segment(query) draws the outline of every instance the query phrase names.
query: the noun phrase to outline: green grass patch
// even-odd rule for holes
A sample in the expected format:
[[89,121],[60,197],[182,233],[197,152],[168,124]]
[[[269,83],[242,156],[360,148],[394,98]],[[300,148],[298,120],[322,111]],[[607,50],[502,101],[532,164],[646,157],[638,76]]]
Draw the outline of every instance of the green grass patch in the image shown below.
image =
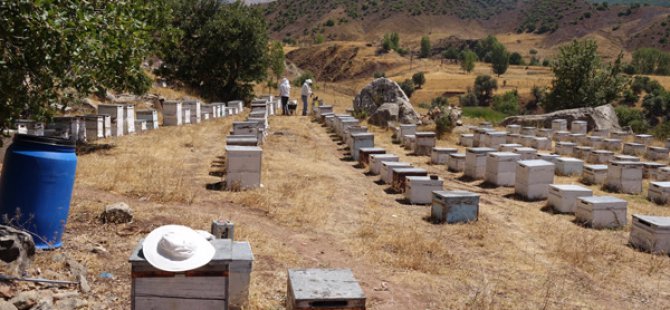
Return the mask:
[[462,116],[470,118],[477,118],[485,120],[494,124],[500,123],[500,122],[509,115],[493,110],[489,107],[463,107],[462,109],[463,111]]

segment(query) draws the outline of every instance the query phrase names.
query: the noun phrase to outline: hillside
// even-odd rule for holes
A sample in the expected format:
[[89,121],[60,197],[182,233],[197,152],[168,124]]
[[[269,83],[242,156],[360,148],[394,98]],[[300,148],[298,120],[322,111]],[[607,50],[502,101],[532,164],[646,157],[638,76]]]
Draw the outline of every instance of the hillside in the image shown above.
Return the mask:
[[[311,43],[317,38],[333,41],[355,41],[378,42],[384,33],[396,31],[404,38],[404,44],[410,47],[417,46],[420,36],[429,35],[434,42],[452,37],[463,39],[478,39],[488,34],[507,35],[533,34],[542,37],[534,44],[538,48],[552,49],[558,45],[576,38],[593,38],[612,51],[621,50],[631,51],[642,46],[650,46],[670,50],[668,19],[670,8],[652,5],[628,4],[606,4],[582,0],[540,0],[536,1],[518,0],[493,1],[489,0],[468,1],[454,0],[428,2],[416,0],[321,1],[317,3],[305,0],[282,0],[264,5],[272,35],[275,39]],[[653,4],[668,4],[657,1]]]

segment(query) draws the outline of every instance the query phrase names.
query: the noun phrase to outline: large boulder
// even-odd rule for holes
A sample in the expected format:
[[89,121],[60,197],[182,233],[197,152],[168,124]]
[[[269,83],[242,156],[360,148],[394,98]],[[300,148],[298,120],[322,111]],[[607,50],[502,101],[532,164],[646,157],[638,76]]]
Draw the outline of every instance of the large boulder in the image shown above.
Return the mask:
[[385,127],[389,126],[389,123],[416,124],[420,124],[420,115],[414,109],[405,93],[396,82],[382,77],[375,80],[362,89],[360,93],[355,98],[353,102],[354,111],[357,113],[364,113],[370,116],[368,122],[373,125]]
[[551,122],[555,119],[566,119],[569,125],[574,120],[582,120],[587,122],[589,130],[607,130],[620,131],[621,129],[614,107],[609,104],[603,106],[561,110],[546,114],[536,115],[511,116],[504,119],[500,125],[516,124],[526,126],[534,126],[546,128],[551,128]]
[[32,237],[29,233],[8,226],[0,225],[0,260],[15,267],[13,268],[15,272],[21,272],[25,270],[30,262],[30,259],[36,254],[35,244]]

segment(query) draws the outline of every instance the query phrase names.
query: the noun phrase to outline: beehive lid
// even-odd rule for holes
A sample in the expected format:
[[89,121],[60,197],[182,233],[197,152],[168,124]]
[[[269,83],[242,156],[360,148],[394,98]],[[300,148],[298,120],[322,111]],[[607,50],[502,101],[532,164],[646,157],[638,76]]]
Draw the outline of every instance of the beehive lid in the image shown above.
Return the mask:
[[670,188],[670,182],[666,181],[660,182],[660,181],[658,182],[650,182],[650,186],[652,187],[665,188]]
[[548,186],[552,187],[550,188],[554,188],[560,191],[592,191],[589,189],[579,185],[569,184],[552,184]]
[[548,138],[544,137],[533,137],[533,140],[538,141],[548,141]]
[[480,128],[475,128],[474,131],[481,134],[486,134],[487,132],[491,132],[495,130],[491,128],[487,128],[479,127]]
[[443,182],[443,179],[438,177],[436,179],[432,179],[431,176],[407,176],[406,178],[409,182],[414,181],[419,181],[423,182],[434,181]]
[[584,169],[589,170],[596,171],[607,170],[608,168],[608,166],[606,165],[586,165],[585,164]]
[[527,147],[520,147],[515,149],[515,152],[522,152],[520,153],[527,152],[536,152],[537,150],[533,148]]
[[[557,161],[562,162],[584,162],[581,160],[576,158],[570,157],[561,157],[557,158]],[[608,166],[605,166],[605,170],[606,168]]]
[[568,131],[557,131],[556,134],[570,135],[569,134],[571,133]]
[[361,133],[352,133],[351,136],[354,137],[359,138],[374,137],[374,134],[372,133],[363,132]]
[[433,151],[440,153],[451,153],[459,151],[455,148],[449,148],[437,147],[433,147]]
[[296,301],[307,300],[337,300],[364,299],[365,295],[350,269],[294,269],[288,271],[288,277],[293,291],[293,295]]
[[409,163],[405,162],[383,162],[382,164],[385,166],[392,168],[395,167],[409,167],[413,166]]
[[643,138],[652,138],[653,136],[654,135],[644,134],[639,134],[634,137]]
[[637,221],[648,226],[664,230],[670,230],[670,217],[666,217],[652,216],[635,214],[632,215],[634,223],[637,219]]
[[[670,167],[666,167],[664,166],[657,169],[664,171],[665,172],[670,172]],[[658,165],[662,165],[664,164],[660,164]]]
[[576,146],[576,144],[571,142],[557,142],[556,145],[559,146]]
[[518,164],[525,167],[539,167],[554,166],[554,164],[550,162],[543,160],[521,160],[523,161],[518,161]]
[[365,148],[360,148],[359,151],[365,153],[383,152],[387,151],[383,148],[375,147],[363,147]]
[[500,147],[513,148],[518,148],[523,147],[523,146],[519,144],[515,144],[513,143],[511,144],[501,144]]
[[576,149],[584,151],[589,151],[593,149],[592,147],[588,146],[580,146],[576,147]]
[[587,139],[592,140],[603,140],[605,139],[601,136],[588,136]]
[[626,161],[612,161],[610,164],[614,166],[622,166],[631,167],[635,167],[637,166],[642,167],[644,164],[640,162]]
[[451,157],[460,158],[464,158],[466,155],[462,153],[452,153],[448,155]]
[[618,143],[622,141],[621,139],[606,139],[603,141],[610,143]]
[[401,130],[403,128],[414,128],[418,127],[416,125],[408,124],[401,124],[400,126]]
[[605,150],[593,150],[591,151],[595,154],[604,155],[612,155],[615,154],[611,151]]
[[[253,261],[254,257],[249,242],[243,242],[233,241],[230,239],[215,239],[210,241],[215,248],[215,252],[214,256],[209,264],[231,261]],[[129,257],[129,262],[134,265],[137,264],[148,264],[145,259],[142,252],[143,239],[141,239]]]
[[227,145],[225,148],[226,152],[249,152],[253,153],[262,152],[262,148],[255,146],[245,146]]
[[519,158],[520,156],[519,154],[511,152],[491,152],[487,154],[489,155],[487,156],[491,157],[510,158]]
[[665,165],[665,164],[654,162],[643,162],[645,163],[641,163],[646,167],[644,168],[655,168],[664,167]]
[[639,161],[639,157],[632,156],[628,155],[616,155],[613,157],[619,161]]
[[507,134],[506,132],[498,131],[490,131],[492,132],[487,132],[486,135],[493,136],[506,136]]
[[433,192],[434,196],[438,196],[444,198],[453,198],[472,197],[479,197],[479,194],[473,193],[468,191],[456,190],[454,191],[435,191]]
[[524,129],[528,129],[526,130],[531,129],[536,129],[536,127],[526,126],[524,127],[522,128]]
[[585,124],[588,122],[580,120],[575,120],[571,122],[573,123],[571,124]]
[[626,143],[624,144],[628,146],[638,147],[642,147],[646,146],[644,144],[634,143]]
[[474,147],[470,148],[466,148],[468,149],[466,151],[469,153],[484,153],[495,152],[496,150],[491,148],[481,147]]
[[470,138],[474,137],[474,134],[462,134],[459,136],[463,137]]
[[569,135],[572,137],[582,137],[586,136],[585,134],[577,133],[573,133]]
[[626,203],[626,201],[615,197],[609,196],[592,196],[588,197],[578,197],[578,199],[590,204],[600,204],[623,203],[621,202]]
[[434,137],[437,135],[433,132],[417,132],[416,131],[415,136],[420,137]]
[[396,158],[398,158],[398,156],[393,154],[371,154],[370,157],[376,159]]
[[408,167],[396,167],[392,168],[393,172],[399,174],[426,174],[427,176],[427,170],[423,169],[424,168]]
[[648,149],[651,150],[659,152],[670,152],[670,150],[668,148],[662,147],[649,146]]

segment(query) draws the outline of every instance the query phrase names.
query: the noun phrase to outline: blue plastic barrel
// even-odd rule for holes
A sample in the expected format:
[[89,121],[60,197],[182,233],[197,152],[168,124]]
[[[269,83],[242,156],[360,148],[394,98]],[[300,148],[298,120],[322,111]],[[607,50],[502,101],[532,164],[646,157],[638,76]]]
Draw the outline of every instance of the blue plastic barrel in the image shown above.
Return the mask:
[[0,214],[4,224],[23,229],[32,234],[37,248],[42,249],[58,248],[62,245],[61,238],[67,221],[75,178],[77,159],[74,143],[63,139],[25,135],[16,135],[6,152],[0,177]]

